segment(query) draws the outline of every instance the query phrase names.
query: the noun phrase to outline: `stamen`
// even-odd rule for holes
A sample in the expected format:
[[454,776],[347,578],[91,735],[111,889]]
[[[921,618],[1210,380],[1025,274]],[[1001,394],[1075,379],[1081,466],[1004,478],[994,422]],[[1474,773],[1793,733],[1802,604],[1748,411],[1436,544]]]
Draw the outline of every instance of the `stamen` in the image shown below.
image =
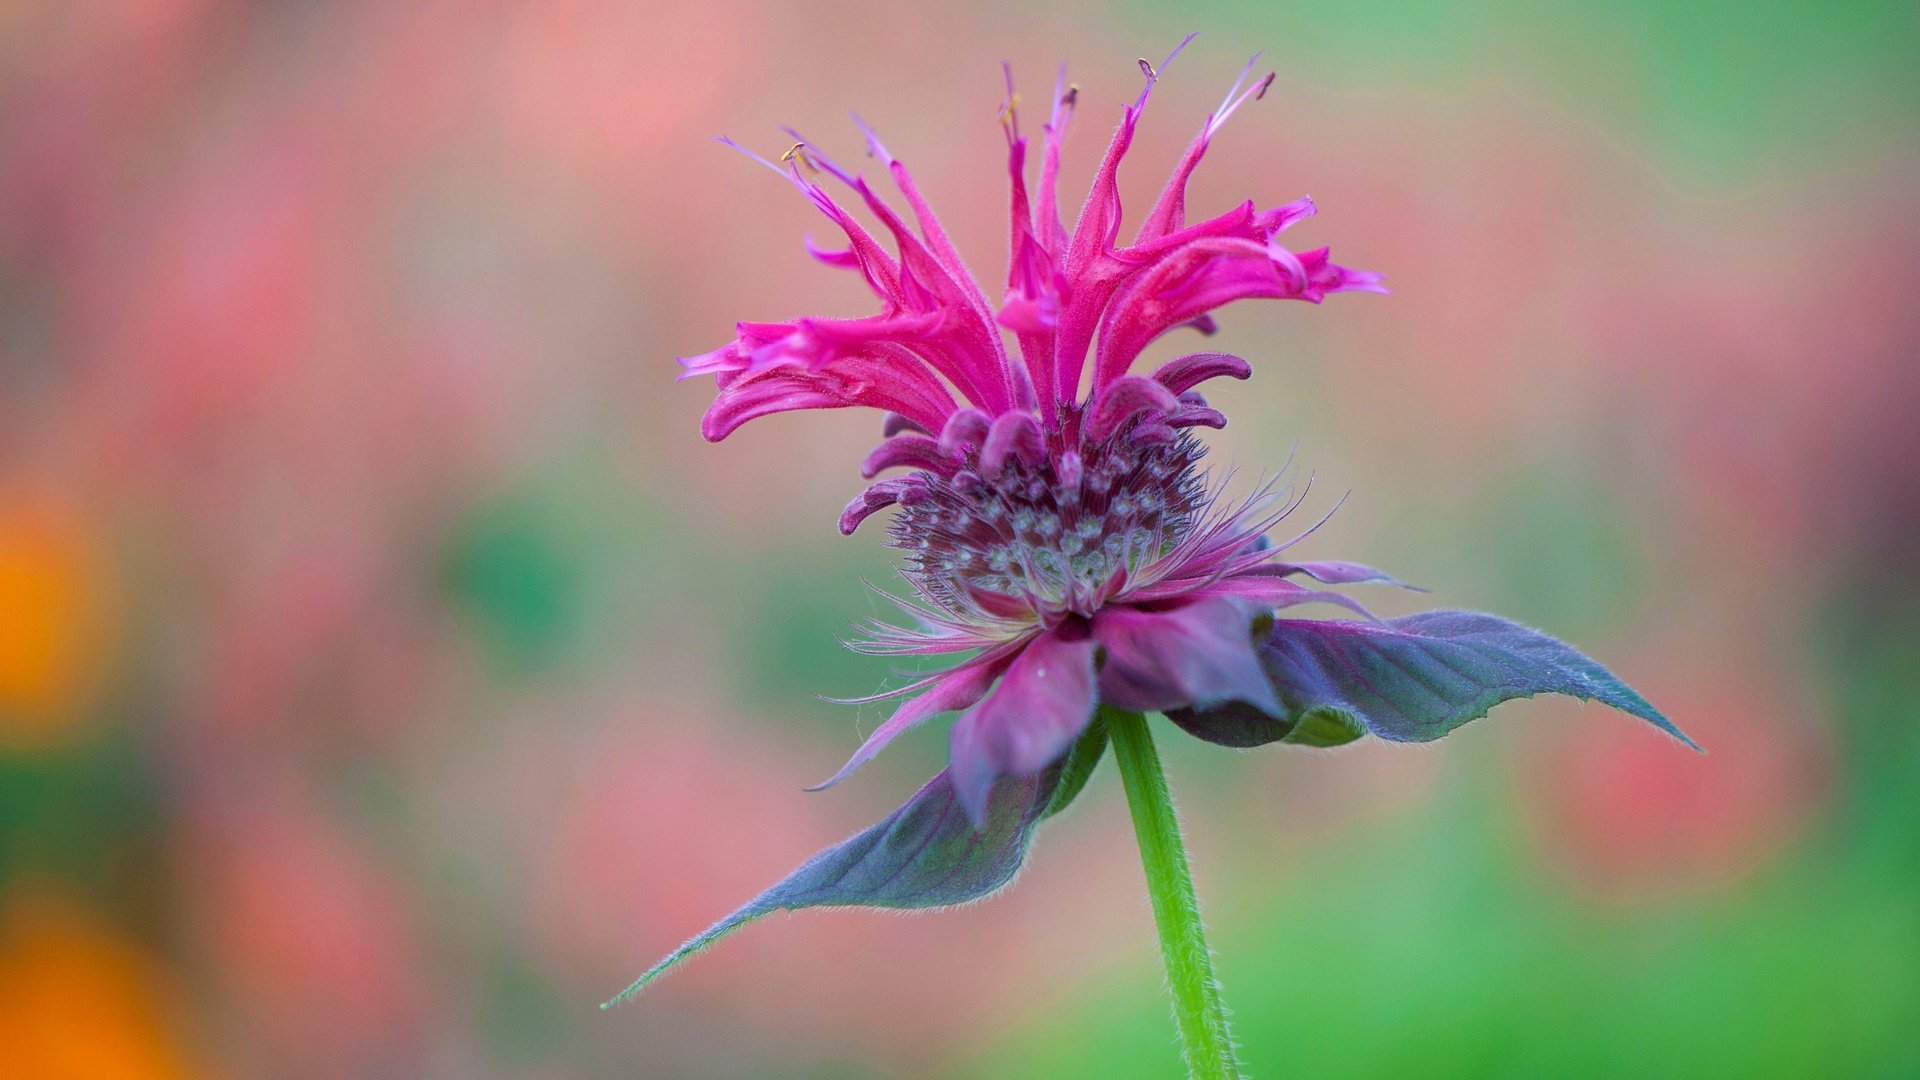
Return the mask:
[[790,166],[797,165],[803,168],[809,173],[816,176],[820,174],[821,170],[810,154],[808,145],[803,142],[795,142],[781,157],[781,162]]
[[876,158],[891,169],[897,161],[879,138],[876,131],[857,114],[850,114],[851,119],[862,133],[866,141],[868,156]]

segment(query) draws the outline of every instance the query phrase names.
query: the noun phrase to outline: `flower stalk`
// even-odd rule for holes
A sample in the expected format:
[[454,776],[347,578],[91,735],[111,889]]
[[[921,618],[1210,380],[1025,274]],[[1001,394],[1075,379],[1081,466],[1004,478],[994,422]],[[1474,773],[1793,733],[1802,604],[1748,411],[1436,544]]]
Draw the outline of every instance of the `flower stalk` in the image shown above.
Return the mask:
[[1196,1080],[1240,1080],[1224,1008],[1220,998],[1183,843],[1164,772],[1144,714],[1107,707],[1101,710],[1125,789],[1141,854],[1177,1023],[1190,1076]]

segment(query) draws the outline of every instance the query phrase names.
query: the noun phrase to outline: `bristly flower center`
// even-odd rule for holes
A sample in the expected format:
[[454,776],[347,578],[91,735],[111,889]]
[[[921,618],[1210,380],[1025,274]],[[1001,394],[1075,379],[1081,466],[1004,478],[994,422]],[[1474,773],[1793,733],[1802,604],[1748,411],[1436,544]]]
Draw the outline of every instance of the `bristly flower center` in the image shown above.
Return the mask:
[[1066,614],[1088,616],[1129,577],[1175,548],[1192,530],[1205,509],[1205,484],[1197,466],[1205,448],[1188,433],[1158,440],[1141,438],[1136,427],[1098,444],[1084,444],[1078,454],[1033,464],[1011,459],[997,475],[985,476],[976,468],[961,470],[948,480],[929,475],[925,492],[904,502],[890,529],[889,543],[905,553],[906,570],[928,595],[954,610],[973,610],[1001,618],[1036,618],[1046,622]]

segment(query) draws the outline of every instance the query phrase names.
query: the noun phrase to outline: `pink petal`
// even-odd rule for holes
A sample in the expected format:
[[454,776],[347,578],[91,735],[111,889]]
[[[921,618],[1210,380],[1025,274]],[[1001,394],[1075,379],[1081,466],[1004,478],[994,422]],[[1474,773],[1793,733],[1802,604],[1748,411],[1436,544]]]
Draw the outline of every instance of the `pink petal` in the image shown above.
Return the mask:
[[961,715],[951,733],[950,770],[962,804],[976,824],[983,820],[989,791],[998,777],[1034,775],[1064,754],[1090,721],[1095,707],[1094,666],[1096,643],[1090,636],[1071,641],[1059,628],[1034,637],[1010,664],[995,690]]
[[1256,607],[1229,598],[1211,597],[1161,612],[1125,606],[1106,607],[1094,617],[1094,633],[1106,655],[1098,678],[1101,701],[1135,711],[1158,711],[1234,700],[1278,710],[1271,686],[1261,669],[1251,633]]
[[1017,649],[1010,647],[991,651],[929,680],[927,689],[902,705],[870,735],[843,767],[831,778],[806,790],[819,791],[834,786],[851,775],[900,734],[941,712],[968,708],[980,700],[1013,659]]

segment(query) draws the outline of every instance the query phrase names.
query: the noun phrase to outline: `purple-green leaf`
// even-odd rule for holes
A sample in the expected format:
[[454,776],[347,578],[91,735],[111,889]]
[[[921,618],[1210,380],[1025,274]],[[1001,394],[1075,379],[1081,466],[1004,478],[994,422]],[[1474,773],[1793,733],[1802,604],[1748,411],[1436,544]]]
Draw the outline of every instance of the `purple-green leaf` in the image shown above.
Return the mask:
[[1097,715],[1059,764],[1059,778],[1054,791],[1042,816],[1042,821],[1065,810],[1082,790],[1105,753],[1109,739],[1104,717]]
[[[685,959],[755,919],[775,911],[830,906],[919,909],[944,907],[984,898],[1010,882],[1020,868],[1038,822],[1065,805],[1055,805],[1063,764],[1057,763],[1032,776],[1001,778],[989,794],[984,823],[977,831],[968,818],[945,769],[889,816],[845,841],[817,853],[786,878],[669,954],[603,1007],[610,1007],[632,996]],[[1081,768],[1080,784],[1106,744],[1103,732]]]
[[1647,721],[1691,747],[1700,748],[1646,700],[1602,666],[1557,639],[1489,614],[1445,609],[1377,622],[1277,620],[1260,646],[1261,662],[1283,706],[1278,716],[1235,703],[1216,709],[1176,711],[1169,716],[1193,735],[1224,745],[1246,747],[1281,741],[1334,746],[1368,733],[1393,741],[1414,742],[1435,740],[1508,700],[1547,693],[1597,701]]

